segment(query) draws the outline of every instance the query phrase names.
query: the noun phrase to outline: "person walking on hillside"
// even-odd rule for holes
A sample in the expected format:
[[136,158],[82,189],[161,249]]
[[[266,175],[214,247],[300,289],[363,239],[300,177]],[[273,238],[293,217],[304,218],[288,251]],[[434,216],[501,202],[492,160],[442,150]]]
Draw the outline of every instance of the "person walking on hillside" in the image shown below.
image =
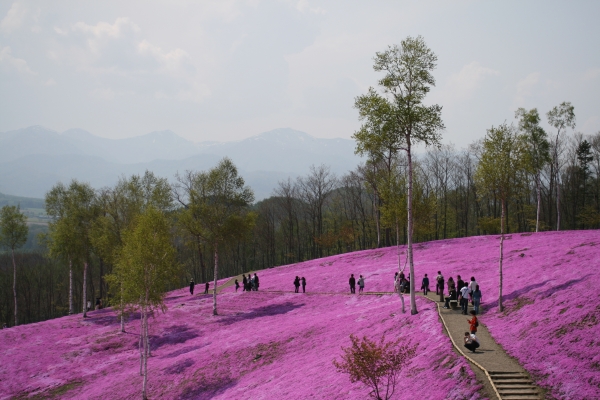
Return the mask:
[[354,278],[354,274],[351,274],[351,277],[349,279],[350,290],[351,294],[354,294],[355,292],[356,279]]
[[468,299],[469,291],[469,290],[467,286],[463,286],[460,291],[460,301],[461,311],[463,315],[467,315],[469,297]]
[[482,294],[480,290],[479,285],[477,285],[475,290],[472,295],[474,310],[477,316],[480,312],[480,305],[482,298]]
[[[441,294],[439,293],[440,283],[440,279],[443,282],[443,277],[440,270],[439,272],[438,270],[438,274],[436,277],[436,295],[437,295]],[[442,290],[443,288],[443,283],[442,284]]]
[[449,292],[452,288],[456,289],[456,286],[454,281],[452,277],[453,276],[450,276],[447,282],[448,290]]
[[423,291],[424,295],[428,295],[427,294],[429,290],[429,279],[427,274],[426,273],[422,281],[422,287],[421,287]]
[[259,287],[259,278],[255,272],[254,277],[254,281],[255,291],[258,291]]
[[305,277],[302,277],[301,280],[302,287],[303,291],[303,293],[305,293],[306,281]]
[[192,296],[194,293],[194,289],[195,283],[193,279],[191,279],[189,287],[190,293]]
[[295,293],[299,293],[300,281],[299,277],[297,276],[296,276],[293,283],[295,287]]
[[210,283],[207,281],[205,284],[205,290],[204,294],[208,294],[209,293],[209,289]]
[[469,295],[471,298],[471,302],[473,301],[472,296],[473,292],[474,292],[477,286],[477,283],[474,277],[472,276],[470,281],[468,285],[469,289]]
[[365,282],[363,277],[361,274],[359,277],[358,283],[359,289],[359,293],[362,293],[363,291]]
[[438,270],[438,274],[439,274],[437,278],[438,288],[439,290],[440,302],[444,302],[444,279],[440,272]]
[[471,310],[470,313],[472,317],[471,319],[467,319],[467,321],[469,324],[470,328],[470,332],[471,334],[475,334],[479,325],[479,323],[474,310]]
[[238,279],[236,279],[235,282],[235,291],[237,292],[240,286],[239,281],[238,283]]
[[242,276],[243,277],[242,281],[243,291],[246,291],[247,287],[247,279],[244,273]]
[[464,339],[464,347],[474,353],[476,352],[476,349],[480,347],[480,344],[478,339],[474,333],[465,332]]

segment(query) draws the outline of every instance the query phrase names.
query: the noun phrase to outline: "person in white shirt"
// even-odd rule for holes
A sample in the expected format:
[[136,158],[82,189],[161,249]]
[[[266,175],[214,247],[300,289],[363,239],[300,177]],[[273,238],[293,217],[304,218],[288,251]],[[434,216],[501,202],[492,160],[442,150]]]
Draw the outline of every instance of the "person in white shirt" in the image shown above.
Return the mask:
[[471,302],[472,302],[472,295],[473,293],[476,289],[478,284],[477,283],[474,277],[472,276],[468,285],[469,289],[469,294]]
[[463,315],[467,315],[469,298],[468,298],[470,290],[467,286],[463,286],[460,291],[460,302],[461,310]]

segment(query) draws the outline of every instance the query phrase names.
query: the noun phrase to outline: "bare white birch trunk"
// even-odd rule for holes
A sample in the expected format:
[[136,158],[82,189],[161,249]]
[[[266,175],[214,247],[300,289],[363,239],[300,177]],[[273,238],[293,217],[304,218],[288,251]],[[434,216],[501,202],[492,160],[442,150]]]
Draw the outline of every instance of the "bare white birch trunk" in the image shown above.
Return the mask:
[[505,206],[504,200],[501,200],[501,228],[500,247],[499,270],[499,294],[498,301],[499,311],[502,312],[503,310],[502,298],[503,280],[503,268],[502,270],[503,262],[503,252],[504,230]]
[[14,271],[13,284],[14,305],[14,316],[15,326],[19,325],[18,324],[18,314],[17,299],[16,282],[17,278],[16,269],[16,265],[14,253],[14,247],[12,251],[13,273]]
[[140,333],[138,347],[139,352],[140,356],[140,376],[143,376],[143,346],[144,340],[143,342],[144,324],[144,310],[143,306],[141,310],[140,323]]
[[401,262],[400,252],[399,233],[399,227],[398,218],[396,216],[396,231],[397,249],[398,267],[400,272],[402,271]]
[[556,178],[556,186],[557,200],[556,204],[557,210],[557,231],[561,230],[560,229],[560,188],[559,177],[560,175],[558,169],[558,162],[557,160],[556,167],[556,173],[557,177]]
[[143,342],[143,398],[145,400],[147,399],[147,369],[148,347],[147,322],[148,317],[147,315],[147,311],[144,307],[143,318],[143,326],[142,330]]
[[411,315],[417,314],[418,312],[416,305],[415,292],[415,283],[412,242],[413,228],[412,202],[413,186],[412,161],[410,137],[408,137],[407,140],[408,175],[408,189],[407,210],[408,214],[407,221],[407,253],[410,271],[410,291],[411,311]]
[[539,222],[540,216],[541,200],[540,175],[540,171],[538,171],[536,177],[537,200],[537,204],[536,223],[536,233],[539,232]]
[[120,288],[121,293],[120,306],[121,310],[120,321],[120,325],[121,333],[123,333],[125,332],[125,328],[124,313],[122,295],[123,291],[122,284]]
[[218,271],[218,245],[219,244],[215,243],[214,264],[214,277],[213,298],[213,315],[218,315],[217,310],[217,292],[216,287],[217,289]]
[[82,294],[83,300],[83,317],[86,318],[87,316],[87,289],[86,291],[87,285],[87,273],[88,263],[84,261],[83,281],[83,290]]
[[379,213],[378,196],[376,192],[375,195],[375,218],[376,222],[377,240],[377,248],[381,247],[380,246],[380,228]]
[[72,262],[70,258],[69,259],[69,314],[73,314],[74,313],[73,304],[73,281]]

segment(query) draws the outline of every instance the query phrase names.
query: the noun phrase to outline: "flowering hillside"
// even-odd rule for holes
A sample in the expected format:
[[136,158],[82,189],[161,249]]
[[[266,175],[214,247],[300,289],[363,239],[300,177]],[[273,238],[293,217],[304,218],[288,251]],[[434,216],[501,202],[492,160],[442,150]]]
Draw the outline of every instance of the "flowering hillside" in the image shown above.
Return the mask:
[[[402,375],[396,391],[397,398],[460,399],[480,399],[476,378],[467,363],[453,352],[449,339],[444,335],[433,302],[418,297],[419,315],[401,314],[398,295],[347,296],[349,273],[366,277],[365,291],[391,291],[397,263],[395,247],[344,254],[259,272],[261,292],[242,293],[229,286],[219,297],[219,316],[211,317],[212,297],[204,295],[190,296],[186,288],[172,292],[165,298],[169,311],[150,320],[152,356],[149,360],[149,394],[151,398],[229,399],[234,398],[273,399],[309,398],[324,399],[367,399],[368,390],[359,384],[351,384],[347,375],[336,372],[331,360],[341,357],[340,347],[350,345],[349,335],[395,338],[400,336],[405,343],[417,346],[417,355]],[[416,244],[415,270],[419,282],[425,272],[433,279],[438,269],[448,276],[476,277],[483,290],[485,312],[481,319],[495,337],[555,398],[600,398],[600,342],[594,329],[600,318],[596,288],[599,284],[600,236],[598,230],[559,233],[513,234],[505,243],[505,312],[497,313],[498,245],[497,235]],[[89,319],[71,316],[0,331],[0,399],[38,394],[44,397],[79,398],[139,398],[141,391],[137,346],[140,316],[130,318],[126,334],[118,333],[119,326],[112,310],[91,311]],[[307,294],[283,293],[274,291],[292,291],[295,275],[307,277]]]

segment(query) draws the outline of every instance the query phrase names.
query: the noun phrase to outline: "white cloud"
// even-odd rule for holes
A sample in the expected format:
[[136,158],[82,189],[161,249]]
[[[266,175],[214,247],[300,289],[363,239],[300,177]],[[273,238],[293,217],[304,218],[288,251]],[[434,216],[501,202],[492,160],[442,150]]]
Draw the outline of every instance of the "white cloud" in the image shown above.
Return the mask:
[[46,86],[55,86],[57,84],[55,80],[53,79],[49,79],[43,84]]
[[587,81],[594,80],[600,76],[600,68],[595,68],[591,69],[588,69],[585,73],[583,79]]
[[540,72],[533,72],[528,75],[517,83],[516,88],[516,94],[514,98],[514,102],[517,107],[525,106],[525,98],[533,95],[533,91],[535,86],[539,83],[540,79]]
[[12,55],[12,51],[10,47],[6,46],[0,50],[0,64],[9,66],[9,68],[17,70],[19,73],[27,75],[37,75],[37,73],[31,70],[27,63],[24,59],[17,58]]
[[452,75],[445,87],[444,91],[446,100],[450,98],[453,100],[464,100],[470,98],[477,90],[486,77],[499,75],[498,71],[481,66],[478,62],[474,61],[465,65],[464,65],[460,71]]
[[68,31],[60,28],[59,27],[55,27],[53,28],[56,33],[62,36],[66,36],[68,35]]
[[139,32],[140,30],[139,26],[129,20],[129,18],[124,17],[120,17],[112,24],[105,22],[100,22],[95,25],[89,25],[83,22],[78,22],[71,28],[75,31],[78,31],[92,35],[98,38],[105,37],[117,38],[121,36],[124,31],[128,28],[134,32]]
[[19,2],[14,2],[7,13],[7,14],[0,22],[0,30],[4,32],[9,33],[17,29],[21,26],[26,15],[28,10],[23,4]]
[[159,47],[153,45],[146,40],[142,40],[137,46],[140,54],[149,55],[153,57],[165,70],[172,72],[176,72],[181,69],[181,68],[185,62],[189,62],[190,58],[189,54],[180,48],[177,48],[171,51],[164,51]]
[[311,13],[318,14],[325,14],[326,10],[320,7],[311,7],[311,6],[307,0],[300,0],[296,2],[295,7],[298,10],[303,13],[307,11]]

